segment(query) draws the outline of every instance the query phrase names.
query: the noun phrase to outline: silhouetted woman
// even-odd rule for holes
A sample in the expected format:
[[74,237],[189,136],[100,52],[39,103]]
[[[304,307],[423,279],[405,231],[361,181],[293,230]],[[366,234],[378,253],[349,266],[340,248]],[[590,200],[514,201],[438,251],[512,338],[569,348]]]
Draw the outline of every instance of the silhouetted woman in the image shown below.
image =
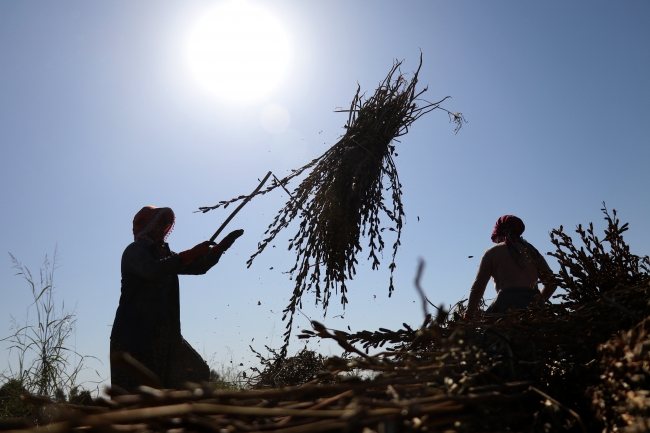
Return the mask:
[[[121,295],[112,330],[110,348],[111,355],[126,352],[143,364],[158,376],[164,388],[179,388],[184,381],[200,382],[209,380],[209,367],[181,336],[178,274],[204,274],[219,261],[221,256],[244,231],[240,230],[233,231],[218,244],[208,241],[203,242],[190,249],[177,254],[171,251],[166,241],[174,226],[175,216],[172,209],[146,206],[137,213],[133,221],[134,242],[127,246],[122,256],[121,265],[122,282]],[[142,383],[118,364],[111,362],[111,383],[131,392]]]
[[[476,313],[490,277],[493,277],[497,296],[488,308],[485,314],[496,313],[504,313],[510,309],[525,309],[539,294],[545,299],[549,299],[557,287],[548,280],[552,273],[546,261],[536,248],[521,237],[525,229],[523,221],[514,215],[504,215],[497,220],[491,236],[492,241],[497,244],[487,250],[482,257],[476,277],[470,291],[466,317],[471,319]],[[544,284],[540,293],[537,286],[540,279]]]

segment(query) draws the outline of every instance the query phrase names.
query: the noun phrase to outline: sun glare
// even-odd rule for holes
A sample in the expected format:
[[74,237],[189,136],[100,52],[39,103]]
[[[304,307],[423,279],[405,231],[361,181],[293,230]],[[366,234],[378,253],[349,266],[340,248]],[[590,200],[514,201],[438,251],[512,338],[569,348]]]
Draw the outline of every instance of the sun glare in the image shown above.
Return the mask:
[[218,95],[235,100],[246,100],[261,96],[275,86],[283,75],[289,56],[288,42],[285,32],[277,21],[268,13],[241,0],[236,0],[221,6],[208,13],[199,21],[190,38],[189,51],[190,64],[197,78],[207,87]]

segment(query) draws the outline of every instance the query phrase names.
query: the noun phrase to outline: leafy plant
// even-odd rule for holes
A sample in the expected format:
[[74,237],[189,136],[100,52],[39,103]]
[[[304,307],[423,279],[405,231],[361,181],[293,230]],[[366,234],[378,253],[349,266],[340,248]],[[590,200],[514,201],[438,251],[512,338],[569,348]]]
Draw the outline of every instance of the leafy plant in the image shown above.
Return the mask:
[[11,378],[5,381],[0,388],[0,420],[15,418],[28,418],[32,413],[32,406],[25,403],[20,399],[20,394],[25,391],[21,379]]
[[553,277],[558,286],[565,289],[568,293],[559,295],[564,300],[576,303],[601,297],[617,288],[634,286],[650,280],[650,258],[646,256],[638,256],[630,252],[630,248],[623,238],[623,233],[628,230],[628,222],[621,225],[615,208],[610,216],[604,202],[602,210],[608,225],[604,232],[606,236],[601,240],[595,235],[593,223],[585,230],[581,224],[577,226],[576,232],[580,235],[581,240],[584,245],[578,248],[574,244],[572,238],[563,231],[563,226],[550,232],[551,241],[556,247],[556,251],[548,254],[557,258],[561,270]]

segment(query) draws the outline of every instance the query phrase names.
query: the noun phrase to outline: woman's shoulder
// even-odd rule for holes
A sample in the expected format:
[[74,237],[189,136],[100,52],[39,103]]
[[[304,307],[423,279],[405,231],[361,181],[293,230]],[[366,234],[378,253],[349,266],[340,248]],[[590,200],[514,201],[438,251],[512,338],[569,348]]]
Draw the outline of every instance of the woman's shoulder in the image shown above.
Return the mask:
[[485,263],[485,264],[490,263],[494,263],[500,261],[504,256],[509,255],[507,245],[504,243],[499,243],[489,247],[484,253],[482,257],[481,261]]
[[138,255],[146,253],[150,253],[153,242],[146,240],[142,239],[138,239],[127,245],[123,253],[123,258],[128,257],[134,255]]
[[508,246],[504,243],[503,242],[491,246],[485,251],[484,255],[488,255],[489,254],[491,255],[500,254],[508,251]]

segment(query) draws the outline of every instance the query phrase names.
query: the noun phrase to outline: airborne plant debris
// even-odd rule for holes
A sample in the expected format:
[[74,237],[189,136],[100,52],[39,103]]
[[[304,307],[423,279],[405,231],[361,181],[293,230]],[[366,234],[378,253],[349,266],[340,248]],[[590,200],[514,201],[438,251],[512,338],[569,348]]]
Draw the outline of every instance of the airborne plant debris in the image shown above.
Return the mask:
[[[439,109],[448,113],[457,133],[465,121],[462,113],[452,113],[439,105],[449,97],[433,103],[419,98],[428,89],[416,90],[422,59],[420,55],[420,64],[408,81],[400,70],[401,62],[395,62],[387,75],[370,98],[365,98],[359,86],[348,110],[338,110],[349,114],[344,136],[322,155],[259,193],[264,194],[278,187],[284,188],[291,196],[270,224],[258,249],[248,260],[248,266],[296,217],[301,220],[296,234],[290,239],[289,249],[295,251],[296,262],[289,272],[296,283],[289,304],[284,310],[283,320],[289,317],[284,335],[283,357],[286,353],[296,308],[301,308],[303,293],[314,290],[317,304],[321,302],[325,313],[333,292],[339,293],[343,308],[347,303],[347,279],[352,279],[356,272],[357,256],[362,250],[361,239],[367,237],[369,250],[368,257],[374,270],[380,266],[379,256],[385,247],[382,231],[387,230],[397,233],[392,248],[392,260],[390,264],[389,297],[393,290],[393,272],[396,266],[395,259],[400,243],[404,212],[401,199],[402,189],[394,160],[397,138],[406,134],[413,123],[426,113]],[[291,194],[286,188],[288,182],[307,170],[312,169]],[[199,211],[206,212],[249,197],[241,196],[210,207],[201,207]],[[379,219],[383,214],[389,219],[390,226],[382,226]]]

